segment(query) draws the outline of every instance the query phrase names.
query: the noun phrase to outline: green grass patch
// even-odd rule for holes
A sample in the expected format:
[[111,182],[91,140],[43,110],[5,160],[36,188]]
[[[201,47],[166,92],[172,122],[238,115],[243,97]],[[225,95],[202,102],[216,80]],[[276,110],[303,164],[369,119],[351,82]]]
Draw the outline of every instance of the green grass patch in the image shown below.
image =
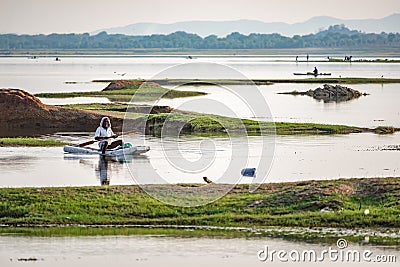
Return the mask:
[[279,134],[283,135],[300,134],[336,134],[359,133],[365,131],[375,131],[372,129],[366,129],[358,127],[339,125],[335,125],[308,123],[270,122],[260,122],[253,120],[227,117],[209,114],[205,114],[193,112],[186,112],[178,110],[172,112],[164,112],[169,107],[160,107],[156,106],[152,108],[159,113],[151,114],[147,115],[149,108],[148,106],[133,105],[129,105],[125,103],[113,103],[99,104],[96,103],[92,104],[82,104],[64,105],[63,107],[104,112],[106,116],[108,112],[114,112],[113,115],[119,114],[119,117],[123,118],[128,107],[130,112],[125,114],[131,119],[141,119],[147,121],[148,133],[157,135],[161,133],[162,127],[169,125],[172,127],[177,126],[184,126],[181,132],[183,134],[201,134],[224,135],[228,133],[240,133],[252,135],[263,134]]
[[121,89],[111,90],[94,91],[84,92],[71,92],[49,93],[41,93],[34,95],[42,98],[64,98],[87,97],[105,97],[113,101],[121,101],[128,102],[135,96],[134,100],[141,101],[154,100],[155,97],[162,96],[162,98],[169,98],[188,97],[204,95],[206,94],[202,92],[171,90],[164,88],[160,86],[152,85],[151,83],[145,84],[141,81],[131,80],[129,85]]
[[338,134],[357,133],[365,131],[365,129],[357,127],[341,125],[333,125],[309,123],[267,122],[262,122],[246,119],[231,118],[215,115],[208,115],[196,113],[176,113],[172,114],[168,113],[162,113],[158,114],[150,114],[147,121],[154,133],[161,133],[161,130],[165,125],[186,124],[181,133],[231,133],[256,134],[278,134],[282,135],[301,134]]
[[60,105],[60,107],[72,108],[76,109],[85,110],[104,111],[127,112],[126,111],[127,107],[128,109],[128,104],[124,103],[120,103],[116,102],[118,103],[98,103],[80,104],[76,104]]
[[[309,123],[271,122],[265,122],[246,119],[233,118],[216,115],[182,111],[178,110],[173,110],[168,107],[155,106],[151,108],[155,113],[147,115],[150,109],[150,106],[136,105],[129,105],[125,103],[93,103],[91,104],[79,104],[63,105],[63,107],[85,110],[97,111],[106,115],[111,115],[115,117],[124,118],[126,116],[130,119],[146,120],[148,128],[148,133],[156,135],[160,134],[163,127],[167,125],[176,126],[184,126],[181,132],[183,134],[197,134],[220,135],[225,135],[229,133],[241,133],[250,135],[269,134],[289,135],[298,134],[308,135],[323,134],[343,134],[367,132],[373,132],[379,134],[390,134],[400,130],[399,128],[387,126],[382,126],[372,129],[343,125],[337,125]],[[167,119],[169,123],[165,123]]]
[[[348,179],[265,184],[253,193],[248,192],[248,185],[237,185],[227,195],[212,203],[197,207],[178,207],[165,204],[154,199],[136,186],[82,187],[54,188],[0,188],[0,223],[11,226],[36,226],[52,224],[72,227],[48,231],[42,228],[28,229],[2,227],[0,232],[11,232],[42,235],[46,234],[57,235],[69,234],[74,235],[103,233],[108,234],[144,234],[148,233],[179,234],[186,231],[185,229],[174,229],[173,225],[186,226],[195,226],[242,227],[258,229],[266,229],[270,227],[293,227],[316,228],[325,227],[355,229],[379,229],[383,232],[390,231],[397,232],[400,228],[400,178],[372,178],[368,179]],[[199,235],[235,235],[222,228],[213,233],[208,230],[197,229]],[[165,185],[172,195],[181,186],[192,186],[190,185]],[[152,225],[159,230],[134,229],[136,225]],[[89,227],[102,225],[107,229],[98,230]],[[272,231],[264,235],[279,235],[279,232]],[[364,209],[369,209],[370,213],[365,216]],[[172,229],[165,229],[161,225],[171,226]],[[306,235],[299,232],[299,237]],[[85,224],[87,228],[78,227]]]
[[49,139],[43,139],[28,137],[16,137],[14,138],[0,138],[0,146],[21,146],[38,147],[42,147],[61,146],[68,144],[66,143],[61,141]]

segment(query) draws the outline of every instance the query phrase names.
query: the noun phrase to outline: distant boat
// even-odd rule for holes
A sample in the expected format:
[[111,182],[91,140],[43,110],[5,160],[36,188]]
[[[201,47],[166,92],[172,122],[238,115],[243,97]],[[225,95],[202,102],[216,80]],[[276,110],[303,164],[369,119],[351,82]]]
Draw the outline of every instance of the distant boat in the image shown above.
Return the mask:
[[308,72],[306,73],[292,73],[295,75],[303,75],[318,76],[329,76],[332,74],[330,73],[321,73],[315,74],[312,72]]

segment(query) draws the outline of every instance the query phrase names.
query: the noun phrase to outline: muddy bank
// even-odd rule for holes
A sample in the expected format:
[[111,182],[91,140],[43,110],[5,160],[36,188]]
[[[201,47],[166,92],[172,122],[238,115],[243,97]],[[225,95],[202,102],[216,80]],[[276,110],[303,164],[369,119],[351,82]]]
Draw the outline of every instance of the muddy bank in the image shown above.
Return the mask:
[[[0,115],[0,123],[2,126],[0,129],[0,136],[6,137],[21,136],[32,136],[42,134],[53,133],[59,131],[94,131],[97,127],[103,115],[95,112],[45,105],[36,97],[22,90],[16,89],[0,89]],[[117,130],[122,128],[122,119],[116,118],[112,118],[114,128]]]
[[[167,106],[148,106],[144,105],[130,106],[122,103],[102,104],[75,104],[68,107],[60,106],[45,105],[36,97],[22,90],[16,89],[0,89],[0,111],[2,115],[0,119],[2,126],[0,130],[0,137],[9,137],[22,136],[31,137],[58,132],[94,132],[103,116],[111,117],[114,132],[129,131],[134,129],[150,135],[170,134],[174,135],[181,134],[204,133],[220,135],[229,132],[243,134],[288,134],[292,135],[299,134],[343,134],[375,131],[375,129],[370,129],[341,125],[330,125],[310,123],[262,122],[220,116],[175,110]],[[379,127],[379,133],[392,133],[399,129],[391,127]]]
[[95,104],[95,108],[84,109],[79,107],[67,107],[48,105],[43,104],[37,97],[19,89],[0,89],[0,122],[2,126],[0,129],[0,137],[10,137],[23,136],[30,137],[58,132],[94,132],[103,116],[107,116],[111,119],[114,131],[118,132],[122,131],[125,113],[127,111],[140,116],[130,119],[124,120],[130,130],[135,129],[146,129],[146,133],[153,133],[153,120],[148,118],[145,114],[167,114],[174,110],[167,106],[130,106],[128,110],[126,106],[120,107],[116,103],[111,106],[104,107],[100,104]]

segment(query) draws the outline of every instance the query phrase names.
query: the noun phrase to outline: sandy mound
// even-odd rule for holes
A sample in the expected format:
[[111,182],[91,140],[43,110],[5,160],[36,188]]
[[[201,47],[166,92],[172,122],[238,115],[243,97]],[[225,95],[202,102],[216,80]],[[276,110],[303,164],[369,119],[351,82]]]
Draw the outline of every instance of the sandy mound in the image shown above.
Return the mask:
[[117,81],[112,81],[107,87],[103,89],[103,91],[114,90],[121,90],[130,88],[137,89],[142,86],[159,87],[160,85],[154,82],[149,82],[137,80],[115,80]]
[[[3,127],[0,127],[0,136],[32,136],[38,134],[53,133],[59,131],[95,131],[102,116],[101,114],[96,114],[91,112],[45,105],[36,97],[22,90],[16,89],[0,89],[0,123]],[[122,119],[112,118],[113,127],[117,130],[122,128]]]

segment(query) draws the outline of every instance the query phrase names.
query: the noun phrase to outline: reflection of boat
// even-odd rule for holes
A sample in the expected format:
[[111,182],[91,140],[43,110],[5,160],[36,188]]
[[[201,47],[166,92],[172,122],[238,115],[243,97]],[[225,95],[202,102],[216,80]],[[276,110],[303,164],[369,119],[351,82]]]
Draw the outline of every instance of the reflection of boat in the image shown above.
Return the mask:
[[99,156],[99,160],[97,168],[95,168],[96,175],[98,176],[101,185],[109,185],[110,183],[109,169],[110,161],[105,158],[107,157],[103,156]]
[[[149,151],[151,147],[147,146],[130,146],[132,147],[118,148],[105,151],[105,155],[114,156],[133,155],[137,155],[145,153]],[[101,150],[93,148],[89,147],[82,147],[71,145],[67,145],[65,146],[64,147],[64,152],[76,154],[101,154]]]
[[[147,159],[146,155],[135,154],[137,155],[109,155],[83,154],[79,154],[66,153],[64,156],[64,160],[77,161],[79,162],[79,164],[94,170],[96,176],[100,182],[101,185],[109,185],[113,177],[118,179],[118,173],[122,168],[123,164],[132,162],[135,159]],[[117,171],[113,175],[113,170]]]
[[330,73],[321,73],[315,74],[312,72],[308,72],[306,73],[292,73],[295,75],[303,75],[318,76],[329,76],[332,74]]

